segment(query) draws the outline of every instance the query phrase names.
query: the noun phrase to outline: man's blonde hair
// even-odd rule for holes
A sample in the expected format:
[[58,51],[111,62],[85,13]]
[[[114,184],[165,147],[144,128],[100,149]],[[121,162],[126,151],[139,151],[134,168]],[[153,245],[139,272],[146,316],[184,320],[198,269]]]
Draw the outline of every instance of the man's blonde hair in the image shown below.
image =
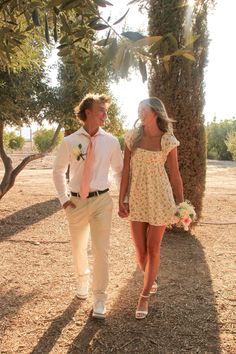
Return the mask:
[[79,105],[77,105],[74,109],[75,114],[78,116],[81,121],[86,121],[87,118],[86,113],[86,109],[90,109],[93,107],[94,103],[104,103],[108,105],[110,105],[111,100],[109,96],[104,94],[95,94],[89,93],[83,98]]

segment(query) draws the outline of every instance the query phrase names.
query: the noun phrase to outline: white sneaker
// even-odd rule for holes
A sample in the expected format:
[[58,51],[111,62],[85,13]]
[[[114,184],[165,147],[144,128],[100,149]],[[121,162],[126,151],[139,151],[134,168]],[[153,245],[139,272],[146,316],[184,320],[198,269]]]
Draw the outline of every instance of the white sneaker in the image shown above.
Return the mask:
[[92,317],[95,318],[101,319],[105,319],[106,313],[105,301],[103,300],[95,300],[94,304],[93,309]]
[[80,299],[86,299],[88,296],[88,284],[84,284],[82,285],[77,288],[77,292],[76,296]]

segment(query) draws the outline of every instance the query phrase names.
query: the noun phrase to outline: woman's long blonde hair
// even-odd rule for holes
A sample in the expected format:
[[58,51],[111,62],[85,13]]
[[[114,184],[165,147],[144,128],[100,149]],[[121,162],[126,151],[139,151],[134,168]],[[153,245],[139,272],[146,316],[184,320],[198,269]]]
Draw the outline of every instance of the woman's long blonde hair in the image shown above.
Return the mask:
[[[157,114],[156,123],[158,127],[163,133],[168,132],[168,131],[172,133],[173,131],[172,123],[175,122],[173,119],[169,118],[163,102],[159,99],[156,97],[150,97],[150,98],[142,100],[139,105],[144,105],[150,107],[152,111],[156,113]],[[133,140],[132,144],[131,145],[131,150],[134,150],[138,145],[142,138],[144,134],[144,128],[142,124],[137,125],[139,118],[138,118],[134,124],[134,128],[138,128],[135,131],[135,135],[132,140]]]

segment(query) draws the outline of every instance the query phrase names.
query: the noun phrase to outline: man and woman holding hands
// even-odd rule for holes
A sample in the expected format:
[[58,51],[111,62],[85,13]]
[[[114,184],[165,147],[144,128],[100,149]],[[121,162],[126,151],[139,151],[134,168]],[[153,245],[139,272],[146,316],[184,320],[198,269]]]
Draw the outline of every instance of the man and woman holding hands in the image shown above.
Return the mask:
[[[106,95],[88,94],[75,109],[75,113],[81,122],[83,126],[72,134],[64,138],[60,146],[54,163],[53,172],[54,183],[61,203],[64,208],[70,231],[73,258],[78,280],[77,296],[83,300],[88,296],[89,284],[89,268],[87,250],[89,236],[91,237],[92,251],[94,260],[92,286],[94,302],[92,317],[97,318],[105,318],[108,280],[108,259],[112,212],[112,199],[109,193],[109,183],[108,176],[110,167],[120,191],[119,200],[119,217],[128,217],[130,222],[132,239],[135,247],[137,261],[144,275],[143,286],[138,301],[135,317],[140,320],[147,316],[149,295],[157,291],[156,279],[160,261],[160,247],[166,226],[175,223],[175,217],[176,205],[184,200],[182,181],[179,171],[177,153],[177,147],[179,143],[173,134],[172,127],[172,120],[168,117],[163,103],[158,98],[152,97],[140,102],[138,110],[140,124],[125,134],[125,149],[123,158],[118,139],[102,129],[106,119],[110,102],[110,98]],[[70,165],[70,180],[67,185],[65,172]],[[168,166],[169,178],[165,169],[165,162]]]

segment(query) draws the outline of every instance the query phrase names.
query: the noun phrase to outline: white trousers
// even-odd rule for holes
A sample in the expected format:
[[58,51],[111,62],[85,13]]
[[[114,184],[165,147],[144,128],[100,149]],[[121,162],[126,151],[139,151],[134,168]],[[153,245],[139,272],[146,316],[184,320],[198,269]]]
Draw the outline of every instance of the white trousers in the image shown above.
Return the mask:
[[71,236],[72,252],[75,269],[78,276],[78,283],[81,285],[88,281],[89,273],[90,273],[88,259],[88,247],[89,233],[91,237],[93,260],[93,277],[92,286],[94,298],[105,300],[106,298],[106,290],[108,283],[108,255],[110,243],[110,237],[113,201],[108,192],[97,196],[85,199],[77,198],[79,197],[71,197],[71,201],[76,205],[76,208],[67,207],[65,210]]

